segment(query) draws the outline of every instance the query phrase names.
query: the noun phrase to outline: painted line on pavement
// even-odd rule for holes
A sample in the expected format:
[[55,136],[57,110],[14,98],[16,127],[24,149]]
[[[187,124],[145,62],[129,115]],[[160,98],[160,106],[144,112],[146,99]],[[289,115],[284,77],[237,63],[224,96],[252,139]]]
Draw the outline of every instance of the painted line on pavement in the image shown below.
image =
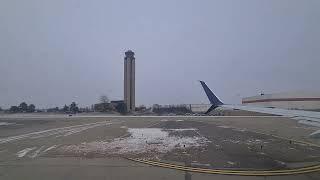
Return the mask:
[[250,176],[272,176],[289,175],[302,174],[316,172],[320,171],[320,164],[312,166],[296,168],[295,169],[273,170],[236,170],[214,169],[208,169],[189,167],[180,165],[172,164],[161,162],[145,160],[130,158],[126,158],[129,160],[136,162],[145,164],[159,167],[172,169],[177,170],[192,172],[201,173],[212,174],[229,175]]

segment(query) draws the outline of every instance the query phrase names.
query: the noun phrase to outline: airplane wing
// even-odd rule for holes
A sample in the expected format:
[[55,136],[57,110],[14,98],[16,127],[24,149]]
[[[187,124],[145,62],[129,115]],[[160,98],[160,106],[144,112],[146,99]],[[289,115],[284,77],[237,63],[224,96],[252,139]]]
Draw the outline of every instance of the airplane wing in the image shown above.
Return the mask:
[[[206,113],[206,114],[218,107],[226,108],[237,109],[248,111],[255,112],[270,114],[283,116],[288,117],[295,120],[298,120],[299,123],[305,124],[313,126],[320,127],[320,112],[307,111],[301,110],[289,110],[277,108],[257,107],[258,106],[237,105],[228,105],[219,100],[203,81],[200,81],[201,84],[211,104],[211,106]],[[320,136],[320,130],[316,131],[310,135],[314,137],[316,136]]]

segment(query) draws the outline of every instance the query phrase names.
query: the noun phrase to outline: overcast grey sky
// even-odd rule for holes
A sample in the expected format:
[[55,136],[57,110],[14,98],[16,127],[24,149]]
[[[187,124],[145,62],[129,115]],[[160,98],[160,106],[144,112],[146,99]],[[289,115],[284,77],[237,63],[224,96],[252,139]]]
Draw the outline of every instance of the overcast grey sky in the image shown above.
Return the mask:
[[204,80],[221,99],[228,103],[239,103],[241,97],[255,95],[262,91],[266,93],[302,90],[309,91],[320,91],[320,22],[320,0],[195,0],[160,0],[156,1],[146,0],[124,1],[118,0],[0,0],[0,106],[7,107],[25,101],[40,107],[49,107],[60,106],[76,101],[81,106],[89,105],[96,102],[99,95],[106,94],[112,99],[123,99],[123,59],[125,50],[132,49],[136,54],[136,104],[148,104],[209,103],[197,80]]

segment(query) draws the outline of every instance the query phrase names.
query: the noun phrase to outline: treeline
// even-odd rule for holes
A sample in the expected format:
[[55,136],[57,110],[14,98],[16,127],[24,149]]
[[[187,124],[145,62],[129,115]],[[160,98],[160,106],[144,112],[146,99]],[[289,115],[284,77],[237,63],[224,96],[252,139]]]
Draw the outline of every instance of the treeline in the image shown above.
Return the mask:
[[62,108],[57,107],[53,108],[51,108],[47,109],[47,112],[56,112],[71,113],[77,113],[81,112],[80,109],[75,102],[73,102],[68,106],[69,105],[64,105],[64,107]]
[[35,110],[36,108],[34,104],[31,104],[29,105],[25,102],[21,102],[19,106],[11,106],[9,110],[12,113],[20,113],[24,112],[29,113],[35,112]]
[[93,107],[94,111],[97,112],[111,112],[113,111],[118,112],[122,114],[125,114],[127,110],[126,109],[126,105],[122,102],[117,102],[115,103],[102,103],[94,104]]
[[61,108],[58,107],[46,109],[47,110],[36,110],[36,108],[34,104],[29,104],[29,106],[26,102],[22,102],[19,106],[12,106],[5,112],[16,113],[25,113],[40,112],[57,112],[68,113],[72,113],[87,112],[91,110],[88,108],[79,108],[77,104],[74,102],[73,102],[69,105],[65,105]]
[[153,109],[151,110],[155,113],[160,114],[168,114],[172,113],[176,114],[180,115],[178,114],[192,113],[192,112],[188,106],[186,105],[168,105],[164,106],[158,105],[153,105]]

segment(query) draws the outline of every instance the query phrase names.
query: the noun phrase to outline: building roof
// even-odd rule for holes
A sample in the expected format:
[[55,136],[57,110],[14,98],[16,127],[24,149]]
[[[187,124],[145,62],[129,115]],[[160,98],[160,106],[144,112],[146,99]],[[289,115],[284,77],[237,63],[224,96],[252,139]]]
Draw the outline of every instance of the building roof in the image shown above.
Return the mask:
[[320,101],[320,93],[312,92],[304,92],[301,91],[297,92],[287,92],[279,93],[267,94],[263,94],[255,96],[247,97],[242,99],[242,103],[247,103],[262,102],[281,101]]

